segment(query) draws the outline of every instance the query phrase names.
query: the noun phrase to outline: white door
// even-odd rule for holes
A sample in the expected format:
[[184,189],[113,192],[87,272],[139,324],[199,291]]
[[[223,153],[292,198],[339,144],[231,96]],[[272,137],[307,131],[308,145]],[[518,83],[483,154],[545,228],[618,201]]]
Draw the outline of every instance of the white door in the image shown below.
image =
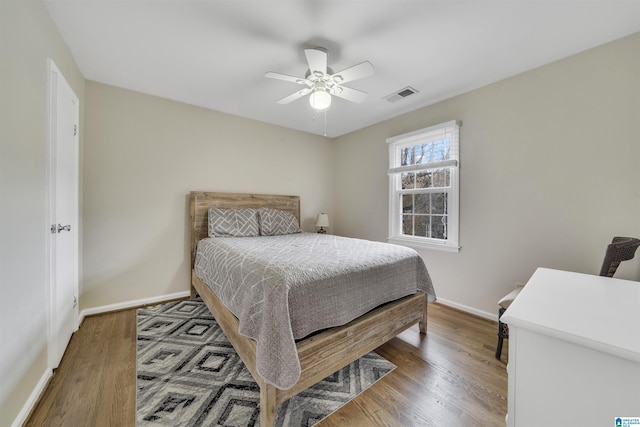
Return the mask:
[[77,330],[78,322],[77,296],[78,292],[78,144],[79,100],[53,62],[50,61],[50,169],[50,211],[51,215],[50,244],[50,350],[49,361],[51,368],[56,368],[59,364],[73,332]]

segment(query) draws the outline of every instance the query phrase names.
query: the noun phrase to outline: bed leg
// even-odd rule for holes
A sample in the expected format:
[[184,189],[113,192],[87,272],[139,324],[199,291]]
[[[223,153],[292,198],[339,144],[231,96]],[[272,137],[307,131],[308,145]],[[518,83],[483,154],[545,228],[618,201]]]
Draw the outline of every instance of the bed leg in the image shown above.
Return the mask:
[[276,388],[273,386],[262,381],[259,382],[260,390],[260,423],[261,427],[272,427],[275,421],[276,407]]
[[423,309],[422,317],[419,321],[419,329],[421,334],[426,334],[427,332],[427,304],[425,304],[424,311]]
[[192,269],[191,273],[190,288],[190,298],[193,299],[197,297],[198,295],[198,293],[193,283],[196,277],[195,273]]

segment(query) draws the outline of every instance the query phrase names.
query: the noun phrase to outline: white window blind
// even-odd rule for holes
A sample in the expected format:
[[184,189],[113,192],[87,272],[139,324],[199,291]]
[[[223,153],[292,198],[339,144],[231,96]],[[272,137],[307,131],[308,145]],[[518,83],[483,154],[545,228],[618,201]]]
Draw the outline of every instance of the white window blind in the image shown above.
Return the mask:
[[452,121],[433,126],[387,139],[393,150],[390,154],[389,174],[451,166],[457,166],[459,157],[458,149],[459,145],[458,139],[460,122],[456,121]]

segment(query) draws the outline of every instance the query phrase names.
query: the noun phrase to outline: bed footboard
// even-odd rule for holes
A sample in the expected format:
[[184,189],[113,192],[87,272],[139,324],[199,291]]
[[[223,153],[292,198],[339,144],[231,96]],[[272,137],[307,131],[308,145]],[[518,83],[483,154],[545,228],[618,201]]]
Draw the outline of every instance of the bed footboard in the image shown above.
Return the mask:
[[422,333],[426,332],[427,299],[424,293],[420,292],[386,304],[342,326],[329,329],[298,342],[297,349],[301,367],[301,375],[297,383],[290,389],[282,390],[268,384],[258,375],[256,367],[256,342],[238,333],[238,320],[221,302],[209,287],[196,275],[192,272],[192,285],[205,303],[260,387],[260,417],[262,426],[273,426],[277,405],[301,392],[331,374],[383,344],[418,322]]

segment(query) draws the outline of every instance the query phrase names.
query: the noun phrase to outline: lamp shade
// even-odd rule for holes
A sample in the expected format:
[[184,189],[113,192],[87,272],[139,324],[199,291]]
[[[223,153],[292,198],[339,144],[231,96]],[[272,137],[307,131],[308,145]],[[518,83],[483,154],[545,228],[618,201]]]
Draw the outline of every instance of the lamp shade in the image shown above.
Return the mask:
[[329,227],[329,218],[327,214],[325,213],[321,213],[317,215],[316,222],[316,226],[321,227]]
[[329,93],[322,89],[316,89],[309,97],[309,102],[312,108],[316,110],[324,110],[328,108],[331,104],[332,99]]

